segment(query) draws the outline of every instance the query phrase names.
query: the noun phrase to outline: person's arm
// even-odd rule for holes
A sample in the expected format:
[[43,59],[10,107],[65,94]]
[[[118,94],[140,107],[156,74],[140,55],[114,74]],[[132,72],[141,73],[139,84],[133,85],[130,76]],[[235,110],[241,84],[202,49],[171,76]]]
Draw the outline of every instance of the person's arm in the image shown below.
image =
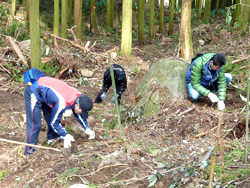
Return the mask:
[[193,88],[201,94],[205,96],[209,96],[207,95],[211,92],[210,91],[201,85],[200,82],[202,76],[203,70],[203,63],[201,62],[201,58],[196,60],[191,71],[191,83]]
[[223,100],[223,101],[225,100],[226,92],[226,86],[227,88],[225,73],[224,74],[224,69],[222,68],[218,73],[218,94],[219,100]]
[[77,114],[73,111],[75,110],[72,110],[74,115],[77,119],[79,123],[84,129],[84,130],[89,129],[88,122],[88,121],[79,114]]

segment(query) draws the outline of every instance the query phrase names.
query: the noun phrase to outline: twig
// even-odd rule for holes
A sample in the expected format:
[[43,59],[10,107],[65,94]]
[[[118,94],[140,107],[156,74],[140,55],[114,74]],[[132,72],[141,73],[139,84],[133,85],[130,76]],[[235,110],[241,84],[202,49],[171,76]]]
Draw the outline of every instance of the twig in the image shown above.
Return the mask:
[[193,106],[189,108],[183,112],[177,115],[178,116],[180,116],[191,111],[196,107],[194,106]]
[[57,151],[61,152],[61,150],[60,149],[47,147],[37,145],[24,143],[23,142],[19,142],[5,139],[0,139],[0,141],[10,143],[22,145],[27,146],[39,148],[44,149]]
[[124,171],[130,169],[130,167],[128,167],[122,170],[118,173],[111,178],[114,178],[120,174]]
[[243,57],[243,58],[232,61],[231,64],[233,64],[246,60],[250,58],[250,54],[249,56]]
[[200,134],[194,136],[189,139],[189,141],[195,138],[196,138],[207,135],[208,134],[212,134],[210,132],[215,130],[218,126],[215,127],[208,131],[202,133],[198,133]]

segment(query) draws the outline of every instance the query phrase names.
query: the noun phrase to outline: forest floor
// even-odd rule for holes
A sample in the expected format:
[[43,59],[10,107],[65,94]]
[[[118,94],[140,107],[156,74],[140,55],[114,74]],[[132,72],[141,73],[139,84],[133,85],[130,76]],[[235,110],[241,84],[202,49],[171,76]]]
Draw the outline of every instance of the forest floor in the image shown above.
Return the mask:
[[[139,117],[129,118],[126,114],[131,113],[135,104],[136,88],[142,77],[150,66],[159,60],[179,56],[179,38],[165,38],[156,40],[150,45],[133,47],[132,58],[117,57],[113,60],[124,67],[128,78],[128,87],[122,96],[121,111],[122,130],[125,143],[121,143],[119,128],[116,124],[116,114],[115,105],[110,102],[113,92],[112,88],[108,91],[107,97],[102,104],[96,106],[90,111],[89,125],[96,133],[96,138],[90,141],[74,117],[67,117],[62,123],[75,138],[74,151],[70,154],[64,151],[62,141],[57,141],[50,145],[47,144],[46,129],[45,121],[43,121],[39,137],[38,145],[60,149],[61,151],[39,149],[25,160],[24,154],[24,146],[4,142],[0,142],[0,187],[19,187],[23,188],[32,187],[68,187],[73,184],[81,184],[88,182],[91,187],[120,187],[143,188],[149,186],[148,176],[155,174],[158,180],[152,187],[162,188],[173,187],[207,187],[212,159],[211,149],[215,144],[217,127],[220,119],[221,123],[219,148],[216,158],[216,166],[214,178],[215,185],[222,187],[250,187],[250,176],[249,167],[244,164],[245,143],[244,138],[245,131],[246,103],[241,100],[240,94],[246,97],[244,81],[244,74],[240,76],[233,71],[233,84],[242,89],[240,90],[228,84],[225,103],[227,109],[219,113],[216,105],[211,103],[207,97],[201,97],[197,104],[192,104],[189,99],[177,102],[168,101],[159,112],[150,117]],[[8,69],[0,69],[0,138],[21,142],[25,142],[26,136],[26,126],[24,122],[25,108],[23,93],[25,84],[13,81],[12,76],[7,73]],[[231,61],[245,57],[249,51],[250,38],[248,34],[241,38],[239,32],[235,31],[220,36],[216,31],[217,26],[227,27],[217,23],[213,25],[205,26],[199,25],[193,33],[193,42],[195,53],[208,51],[224,53]],[[92,45],[96,39],[96,44],[91,50],[92,54],[90,58],[84,60],[77,64],[79,69],[88,69],[94,72],[94,76],[83,85],[79,85],[79,78],[60,78],[94,100],[101,88],[103,73],[109,65],[107,59],[107,51],[119,52],[120,43],[106,41],[104,36],[98,38],[90,40]],[[16,55],[5,47],[1,48],[1,56],[6,59],[8,54]],[[21,75],[25,70],[20,65],[15,64],[11,67],[20,70]],[[200,39],[205,41],[204,46],[199,43]],[[68,45],[66,48],[74,50],[72,46]],[[222,162],[222,176],[219,177]],[[244,64],[238,69],[245,69]],[[75,53],[82,54],[79,50]],[[75,61],[79,61],[76,56]],[[202,161],[207,161],[207,165]]]

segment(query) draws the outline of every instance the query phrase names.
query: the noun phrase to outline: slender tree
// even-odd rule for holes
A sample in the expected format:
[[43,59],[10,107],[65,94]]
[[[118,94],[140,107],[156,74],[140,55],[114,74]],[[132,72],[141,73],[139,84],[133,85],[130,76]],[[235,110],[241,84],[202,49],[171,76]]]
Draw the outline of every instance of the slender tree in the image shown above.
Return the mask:
[[41,53],[40,42],[41,44],[40,37],[39,18],[39,1],[34,0],[30,0],[29,4],[30,12],[30,31],[31,49],[31,67],[41,69]]
[[218,14],[219,4],[220,0],[217,0],[216,5],[216,14]]
[[236,5],[237,3],[235,13],[233,19],[233,26],[236,22],[239,23],[240,22],[241,16],[241,7],[240,3],[241,5],[241,0],[236,0]]
[[59,34],[59,0],[54,0],[54,23],[53,30],[54,34],[58,36]]
[[68,26],[71,27],[72,21],[72,14],[73,4],[73,0],[68,0]]
[[192,41],[191,22],[191,1],[193,0],[182,0],[181,17],[180,30],[181,54],[182,58],[187,60],[190,61],[193,56],[193,48]]
[[246,6],[242,6],[241,17],[242,23],[240,27],[242,28],[240,29],[246,28],[249,24],[247,23],[249,23],[250,7],[249,8],[250,4],[250,1],[248,0],[242,0],[242,4],[244,5],[248,5]]
[[201,19],[202,5],[202,0],[199,0],[199,6],[198,15],[198,19]]
[[82,41],[82,0],[75,0],[74,7],[74,25],[76,25],[75,32],[76,37],[81,41]]
[[160,32],[163,36],[164,32],[164,0],[160,0],[160,8],[159,23],[159,34]]
[[112,23],[111,17],[111,13],[112,15],[111,11],[112,13],[111,9],[112,11],[111,2],[113,0],[107,0],[106,11],[106,27],[109,27],[107,28],[111,27],[111,21]]
[[150,36],[151,42],[154,38],[154,13],[155,9],[154,11],[155,7],[155,0],[150,0]]
[[132,0],[123,0],[122,15],[122,28],[121,45],[121,51],[123,56],[129,57],[131,56],[132,48]]
[[111,27],[113,27],[114,13],[114,0],[111,0]]
[[26,21],[29,22],[29,0],[26,0]]
[[171,7],[170,13],[169,24],[169,28],[168,35],[172,35],[173,34],[173,30],[174,16],[174,12],[176,0],[171,0],[170,3],[170,9]]
[[14,18],[16,6],[16,0],[12,0],[11,3],[11,14],[13,17]]
[[145,4],[145,0],[138,0],[138,44],[141,45],[145,45],[144,27],[144,14]]
[[205,1],[204,16],[204,22],[205,24],[210,23],[210,18],[211,4],[211,0],[207,0]]
[[97,25],[97,21],[96,12],[95,0],[90,0],[90,28],[92,32],[96,35],[98,35]]
[[68,0],[62,0],[62,9],[61,24],[61,30],[62,38],[63,38],[67,39],[68,37],[68,30],[67,32],[68,26]]

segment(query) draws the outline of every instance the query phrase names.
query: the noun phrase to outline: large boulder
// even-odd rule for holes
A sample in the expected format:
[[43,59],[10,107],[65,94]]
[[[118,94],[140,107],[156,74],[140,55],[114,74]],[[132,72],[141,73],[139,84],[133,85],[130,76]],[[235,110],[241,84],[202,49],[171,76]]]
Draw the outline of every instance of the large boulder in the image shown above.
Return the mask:
[[143,77],[140,83],[138,84],[137,89],[136,97],[137,101],[136,107],[140,110],[141,115],[149,116],[159,111],[162,104],[166,104],[170,102],[174,102],[185,99],[188,97],[185,76],[185,75],[190,66],[189,63],[182,60],[176,59],[165,59],[159,61],[152,65],[147,73]]

